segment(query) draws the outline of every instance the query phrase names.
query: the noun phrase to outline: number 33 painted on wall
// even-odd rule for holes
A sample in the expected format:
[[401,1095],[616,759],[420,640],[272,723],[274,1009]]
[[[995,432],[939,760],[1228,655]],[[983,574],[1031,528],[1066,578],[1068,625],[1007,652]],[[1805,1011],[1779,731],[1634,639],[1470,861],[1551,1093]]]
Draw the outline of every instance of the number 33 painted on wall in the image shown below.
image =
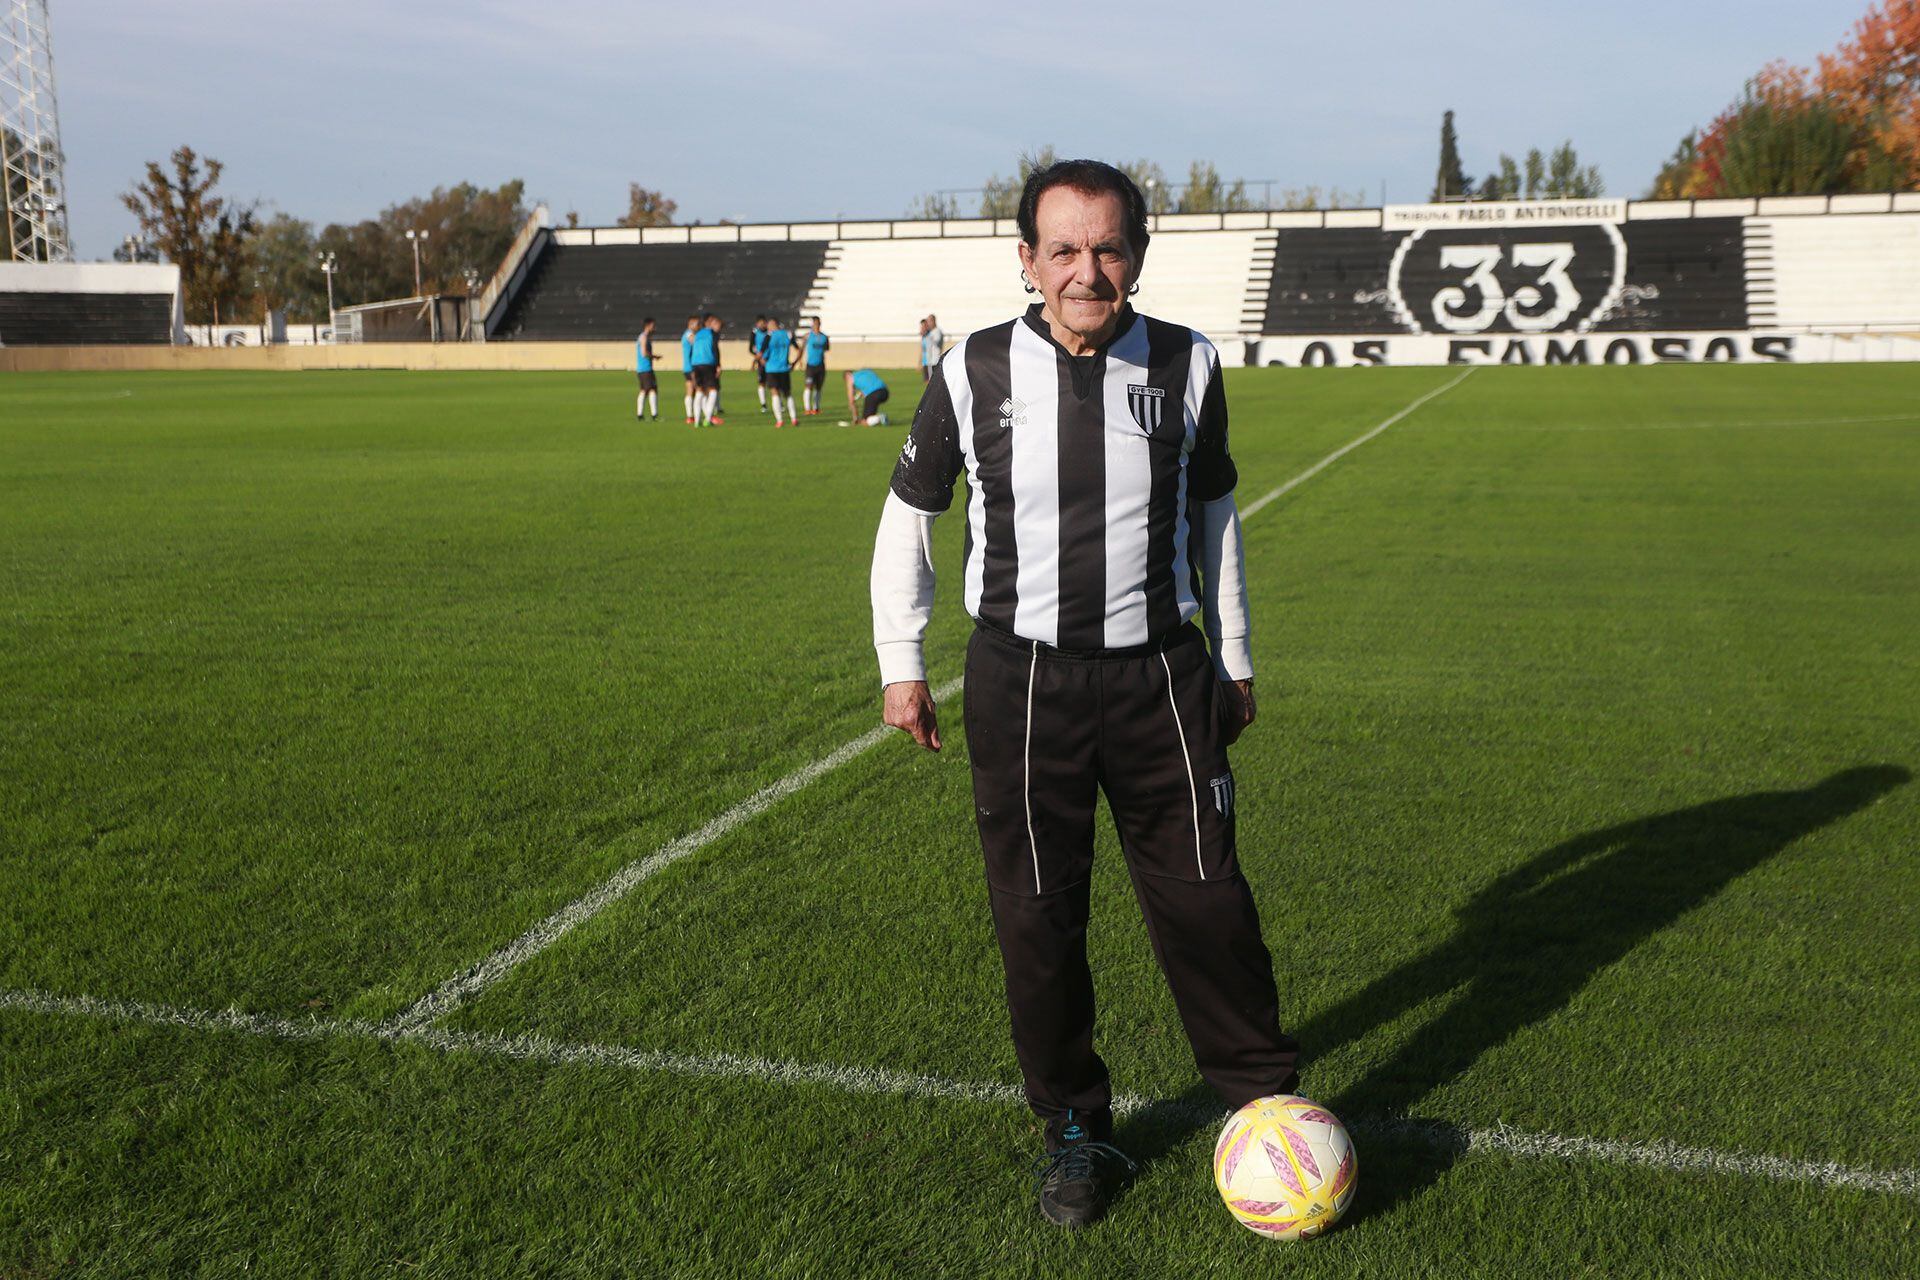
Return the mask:
[[[1442,269],[1469,271],[1463,284],[1436,291],[1430,308],[1437,325],[1450,332],[1471,333],[1484,331],[1504,312],[1509,323],[1518,331],[1546,331],[1560,326],[1582,301],[1567,271],[1574,257],[1574,245],[1564,242],[1515,244],[1511,247],[1514,268],[1538,270],[1535,282],[1519,285],[1509,298],[1495,274],[1502,255],[1502,246],[1491,244],[1443,245],[1439,256]],[[1469,289],[1479,293],[1479,309],[1467,311]],[[1538,311],[1547,298],[1549,289],[1554,302],[1550,309]]]

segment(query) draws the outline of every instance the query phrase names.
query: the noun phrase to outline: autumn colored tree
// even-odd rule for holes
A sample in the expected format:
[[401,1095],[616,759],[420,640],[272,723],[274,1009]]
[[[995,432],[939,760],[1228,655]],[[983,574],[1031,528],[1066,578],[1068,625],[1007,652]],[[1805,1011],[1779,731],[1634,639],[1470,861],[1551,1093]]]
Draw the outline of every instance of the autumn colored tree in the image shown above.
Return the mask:
[[1675,151],[1662,166],[1648,192],[1646,198],[1656,200],[1670,200],[1686,198],[1690,195],[1689,186],[1695,179],[1699,168],[1698,140],[1696,131],[1689,131],[1677,145]]
[[1920,0],[1886,0],[1871,7],[1835,52],[1820,57],[1816,73],[1778,61],[1766,67],[1745,87],[1741,97],[1700,132],[1689,163],[1685,142],[1662,168],[1653,193],[1667,198],[1879,191],[1920,187]]
[[253,292],[246,244],[255,229],[253,206],[231,204],[225,197],[212,194],[225,167],[211,156],[204,160],[190,147],[182,146],[170,154],[171,173],[158,162],[148,162],[144,179],[119,197],[123,205],[135,216],[142,236],[167,260],[180,266],[185,319],[192,323],[217,323],[238,318],[241,300]]
[[1849,167],[1856,176],[1856,188],[1920,187],[1920,0],[1887,0],[1871,8],[1855,26],[1851,38],[1818,60],[1818,86],[1858,133],[1849,152]]

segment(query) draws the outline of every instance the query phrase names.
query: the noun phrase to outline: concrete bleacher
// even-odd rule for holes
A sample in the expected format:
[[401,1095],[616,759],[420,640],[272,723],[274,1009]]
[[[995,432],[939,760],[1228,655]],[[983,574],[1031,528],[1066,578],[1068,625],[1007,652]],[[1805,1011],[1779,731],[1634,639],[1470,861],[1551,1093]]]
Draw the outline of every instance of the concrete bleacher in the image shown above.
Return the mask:
[[99,346],[168,344],[180,338],[179,268],[166,264],[0,263],[0,346]]
[[1755,305],[1755,323],[1782,328],[1920,332],[1920,218],[1906,213],[1833,217],[1783,217],[1747,219],[1751,257],[1755,242],[1766,245],[1764,268],[1770,276],[1772,295],[1769,306]]
[[745,332],[756,315],[771,312],[794,316],[820,272],[825,242],[579,245],[550,237],[538,250],[524,283],[509,302],[494,337],[509,340],[570,340],[632,337],[647,316],[654,316],[661,334],[677,333],[688,314],[714,312],[736,336]]
[[[1491,207],[1431,206],[1156,216],[1137,309],[1206,332],[1229,364],[1267,356],[1270,343],[1291,363],[1319,343],[1344,361],[1451,358],[1424,338],[1538,333],[1504,310],[1474,329],[1424,324],[1437,298],[1460,284],[1462,267],[1439,261],[1440,245],[1503,245],[1496,272],[1519,306],[1536,307],[1541,264],[1519,262],[1514,244],[1565,243],[1573,275],[1552,296],[1575,299],[1555,332],[1646,335],[1913,331],[1920,321],[1920,194],[1755,199],[1587,202],[1561,216],[1548,203],[1510,213]],[[917,319],[934,312],[950,341],[1016,314],[1036,299],[1021,288],[1015,225],[1009,218],[538,230],[539,246],[509,288],[491,337],[601,341],[630,339],[643,315],[653,314],[670,335],[690,310],[718,310],[737,339],[754,314],[819,315],[841,349],[913,347]],[[1374,338],[1399,344],[1389,355]]]

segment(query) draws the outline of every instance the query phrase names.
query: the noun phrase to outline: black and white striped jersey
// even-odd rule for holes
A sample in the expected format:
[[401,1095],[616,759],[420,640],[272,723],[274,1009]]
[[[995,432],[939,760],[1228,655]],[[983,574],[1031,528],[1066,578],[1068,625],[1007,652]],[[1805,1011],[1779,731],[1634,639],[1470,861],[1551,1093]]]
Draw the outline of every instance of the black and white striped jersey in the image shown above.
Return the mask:
[[1126,310],[1108,346],[1084,357],[1071,356],[1053,339],[1037,304],[1022,317],[972,334],[947,352],[920,405],[890,485],[898,499],[925,515],[948,510],[961,471],[968,479],[964,606],[977,620],[1020,637],[1068,649],[1120,648],[1157,641],[1200,610],[1194,511],[1198,504],[1227,496],[1238,481],[1227,443],[1227,414],[1217,351],[1203,334]]

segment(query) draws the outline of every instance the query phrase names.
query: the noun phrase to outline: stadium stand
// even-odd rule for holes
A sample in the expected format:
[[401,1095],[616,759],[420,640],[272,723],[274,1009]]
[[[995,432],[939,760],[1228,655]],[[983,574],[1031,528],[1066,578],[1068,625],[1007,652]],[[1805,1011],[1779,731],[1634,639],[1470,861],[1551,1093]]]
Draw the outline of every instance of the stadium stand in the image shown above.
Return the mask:
[[0,346],[68,346],[166,344],[182,339],[178,268],[171,265],[140,264],[0,263]]
[[[1614,200],[1159,216],[1137,307],[1198,329],[1213,337],[1227,363],[1415,363],[1455,360],[1855,359],[1907,352],[1920,328],[1920,194],[1661,202]],[[717,310],[737,335],[761,311],[820,316],[837,343],[911,342],[917,317],[935,312],[952,340],[1016,313],[1034,299],[1021,289],[1011,219],[837,222],[674,228],[537,229],[525,265],[501,272],[503,322],[487,326],[490,338],[625,340],[648,313],[670,327],[691,310]],[[1889,335],[1888,343],[1837,346],[1827,338],[1848,333]]]
[[823,264],[826,242],[639,244],[566,244],[564,232],[546,238],[493,336],[509,340],[561,340],[631,337],[647,316],[654,316],[665,333],[691,312],[715,312],[735,334],[745,333],[757,313],[797,314]]

